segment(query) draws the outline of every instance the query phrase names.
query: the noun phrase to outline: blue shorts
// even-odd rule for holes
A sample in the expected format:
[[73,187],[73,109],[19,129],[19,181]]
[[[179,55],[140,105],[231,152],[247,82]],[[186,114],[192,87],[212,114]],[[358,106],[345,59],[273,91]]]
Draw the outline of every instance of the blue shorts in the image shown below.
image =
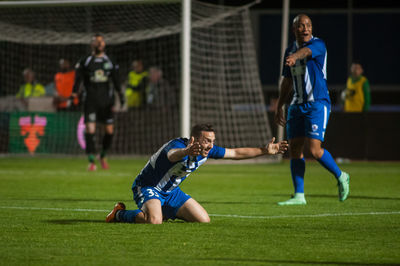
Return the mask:
[[133,198],[140,210],[145,202],[151,199],[156,199],[160,200],[162,208],[163,220],[172,219],[176,219],[176,214],[181,206],[189,199],[192,198],[188,194],[184,193],[179,187],[175,188],[172,192],[168,193],[164,192],[161,192],[150,186],[143,187],[137,186],[132,187],[133,193]]
[[288,110],[287,123],[287,133],[288,139],[291,139],[299,137],[306,137],[320,140],[324,142],[324,136],[330,113],[330,105],[326,103],[322,102],[309,102],[307,103],[290,105]]

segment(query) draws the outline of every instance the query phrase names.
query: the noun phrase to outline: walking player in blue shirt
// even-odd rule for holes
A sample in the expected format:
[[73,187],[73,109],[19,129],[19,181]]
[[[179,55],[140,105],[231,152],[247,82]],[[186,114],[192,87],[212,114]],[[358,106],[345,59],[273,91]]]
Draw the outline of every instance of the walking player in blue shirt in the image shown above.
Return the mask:
[[[327,52],[325,44],[322,40],[317,38],[312,35],[312,23],[310,18],[304,14],[300,14],[293,19],[293,29],[296,40],[285,50],[285,60],[283,70],[283,79],[281,84],[279,100],[275,116],[275,122],[284,127],[286,123],[287,136],[289,140],[289,151],[291,159],[290,164],[291,173],[295,191],[294,197],[286,201],[277,203],[280,205],[297,205],[306,204],[304,193],[304,185],[305,163],[303,152],[305,146],[309,149],[313,157],[322,165],[335,176],[338,182],[339,194],[339,201],[345,201],[349,193],[349,175],[341,171],[337,165],[329,152],[321,147],[330,113],[330,100],[327,85],[327,74],[326,70],[327,58]],[[284,118],[283,106],[290,96],[293,89],[294,91],[293,97],[288,110],[287,121]]]
[[110,212],[106,218],[106,222],[148,223],[153,224],[161,224],[163,220],[179,218],[188,222],[204,222],[206,223],[210,221],[209,215],[200,204],[180,189],[179,186],[185,179],[209,158],[222,159],[243,159],[252,158],[267,154],[273,154],[284,153],[287,149],[288,145],[286,141],[274,143],[275,137],[265,147],[257,148],[224,148],[214,145],[215,139],[215,132],[211,125],[205,124],[199,124],[192,128],[190,139],[184,138],[173,139],[165,144],[154,154],[150,158],[145,166],[136,178],[132,186],[134,199],[138,207],[138,210],[126,210],[124,203],[120,202],[115,205],[114,209]]

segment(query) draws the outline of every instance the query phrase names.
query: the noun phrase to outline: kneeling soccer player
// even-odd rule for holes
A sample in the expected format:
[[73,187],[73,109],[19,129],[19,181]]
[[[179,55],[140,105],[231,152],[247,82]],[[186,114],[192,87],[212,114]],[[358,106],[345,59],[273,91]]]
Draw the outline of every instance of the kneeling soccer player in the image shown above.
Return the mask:
[[134,199],[139,209],[135,210],[126,210],[124,203],[120,202],[115,205],[114,209],[110,212],[106,218],[106,222],[148,223],[153,224],[161,224],[163,220],[174,219],[178,218],[188,222],[201,222],[206,223],[210,221],[209,215],[203,207],[196,201],[188,195],[183,192],[179,187],[180,183],[185,179],[209,158],[222,159],[243,159],[252,158],[267,154],[271,155],[285,152],[289,146],[285,140],[274,144],[275,137],[267,146],[259,148],[224,148],[214,145],[215,139],[215,133],[213,127],[208,124],[200,124],[194,126],[191,131],[191,135],[190,139],[184,138],[179,138],[171,140],[165,144],[154,154],[150,158],[148,162],[136,178],[132,186]]

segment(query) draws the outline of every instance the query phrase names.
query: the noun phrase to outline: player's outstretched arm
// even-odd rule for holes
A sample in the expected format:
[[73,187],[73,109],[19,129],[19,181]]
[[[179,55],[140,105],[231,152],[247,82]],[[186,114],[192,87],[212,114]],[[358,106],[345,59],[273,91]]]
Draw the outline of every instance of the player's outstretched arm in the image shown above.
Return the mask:
[[281,154],[285,152],[288,148],[288,144],[287,141],[283,141],[275,143],[275,138],[271,138],[273,139],[264,147],[258,148],[240,148],[226,149],[224,159],[234,159],[238,160],[252,158],[257,157],[263,155],[270,155]]
[[300,60],[312,55],[312,53],[311,49],[307,47],[303,47],[296,52],[288,56],[285,60],[285,64],[290,67],[295,65],[297,60]]
[[177,162],[181,160],[186,156],[197,156],[200,154],[201,148],[200,144],[196,141],[194,139],[192,136],[186,148],[182,148],[172,149],[168,152],[167,156],[170,162]]

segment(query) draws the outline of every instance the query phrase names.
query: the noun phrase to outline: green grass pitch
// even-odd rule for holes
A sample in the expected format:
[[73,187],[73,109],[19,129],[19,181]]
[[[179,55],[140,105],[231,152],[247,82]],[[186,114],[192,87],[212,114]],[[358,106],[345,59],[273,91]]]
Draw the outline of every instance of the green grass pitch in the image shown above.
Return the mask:
[[181,188],[202,204],[211,216],[211,224],[193,224],[180,221],[167,222],[161,225],[106,224],[103,219],[117,201],[124,201],[129,209],[137,208],[132,200],[131,185],[135,176],[145,164],[145,159],[110,159],[111,170],[87,173],[85,158],[6,158],[0,158],[0,265],[327,265],[400,265],[400,162],[355,162],[340,166],[351,174],[351,190],[349,199],[342,203],[338,201],[336,181],[328,172],[312,160],[307,160],[305,186],[308,204],[304,206],[278,206],[276,202],[288,199],[292,191],[289,163],[269,164],[224,165],[206,164],[186,179]]

